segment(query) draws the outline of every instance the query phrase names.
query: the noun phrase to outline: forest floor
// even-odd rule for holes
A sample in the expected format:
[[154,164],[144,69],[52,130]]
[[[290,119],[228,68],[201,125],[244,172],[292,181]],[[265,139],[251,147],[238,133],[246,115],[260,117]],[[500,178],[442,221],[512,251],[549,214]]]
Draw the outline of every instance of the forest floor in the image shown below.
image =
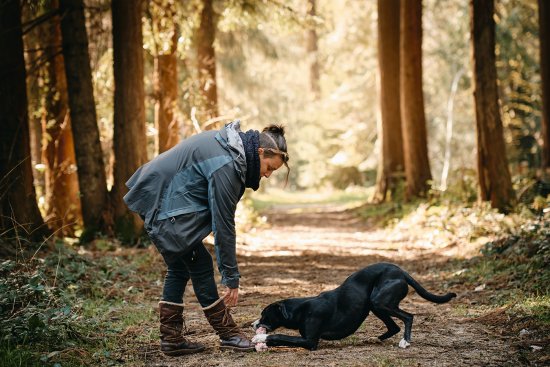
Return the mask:
[[[218,351],[218,339],[208,325],[189,286],[186,297],[186,324],[192,340],[204,343],[208,349],[203,353],[180,357],[167,357],[158,352],[158,340],[144,341],[138,350],[139,356],[126,356],[119,354],[119,360],[129,360],[148,366],[403,366],[487,366],[550,365],[549,346],[550,329],[547,324],[533,325],[533,317],[515,317],[509,306],[495,307],[495,300],[500,292],[506,292],[506,280],[497,280],[487,284],[463,281],[462,275],[467,272],[462,261],[479,253],[479,241],[456,238],[449,242],[443,231],[430,229],[422,231],[418,226],[406,224],[387,229],[376,226],[357,215],[358,211],[345,206],[325,205],[279,205],[262,212],[268,224],[243,234],[238,250],[241,279],[240,301],[232,315],[248,336],[254,335],[250,323],[259,317],[261,310],[270,303],[284,298],[313,296],[336,287],[352,273],[367,265],[382,261],[395,263],[405,269],[433,293],[457,292],[458,297],[447,304],[437,305],[422,299],[412,289],[400,307],[415,315],[411,346],[405,350],[398,347],[401,333],[382,343],[374,344],[368,342],[369,337],[380,335],[384,330],[382,322],[371,314],[355,334],[341,341],[321,341],[317,351],[285,348],[270,348],[268,352],[240,353]],[[129,332],[143,335],[143,329],[157,325],[148,323],[132,328]],[[295,331],[282,329],[277,332],[297,335]],[[127,350],[136,354],[135,346]],[[147,291],[159,292],[161,287]]]
[[[414,314],[411,346],[405,349],[398,348],[402,332],[382,343],[369,343],[369,339],[385,332],[382,322],[371,314],[353,335],[338,341],[321,341],[316,351],[286,348],[271,348],[265,353],[220,352],[218,338],[208,324],[189,284],[185,296],[185,319],[189,338],[208,347],[200,354],[168,358],[159,351],[158,299],[161,292],[165,266],[156,249],[147,240],[133,248],[111,238],[99,238],[83,247],[74,239],[52,239],[27,253],[24,242],[0,244],[0,249],[18,249],[16,254],[0,261],[0,365],[8,367],[127,366],[135,367],[218,366],[264,367],[271,366],[550,366],[550,221],[547,215],[535,216],[527,207],[505,217],[480,204],[470,205],[436,200],[407,203],[365,204],[367,195],[344,192],[310,197],[303,193],[255,193],[254,200],[246,199],[237,217],[238,239],[237,251],[241,277],[239,304],[232,310],[235,321],[250,338],[254,334],[251,324],[268,304],[285,298],[313,296],[337,287],[352,273],[370,264],[382,261],[396,263],[407,271],[430,291],[437,294],[456,292],[458,297],[445,304],[437,305],[422,299],[411,289],[400,308]],[[294,330],[278,329],[280,333],[298,335]]]

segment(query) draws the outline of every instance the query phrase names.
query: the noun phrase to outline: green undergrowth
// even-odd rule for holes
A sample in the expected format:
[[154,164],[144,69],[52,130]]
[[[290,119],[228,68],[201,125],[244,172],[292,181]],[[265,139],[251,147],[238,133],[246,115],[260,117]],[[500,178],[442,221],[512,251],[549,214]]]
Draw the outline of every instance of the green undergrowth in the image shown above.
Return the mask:
[[502,236],[495,240],[487,243],[481,248],[480,255],[468,260],[463,266],[468,269],[458,277],[457,281],[475,284],[484,289],[498,290],[491,299],[492,303],[496,306],[505,306],[512,312],[531,317],[544,324],[550,326],[550,221],[531,221],[524,224],[512,234]]
[[90,252],[75,249],[59,241],[53,251],[43,258],[34,257],[29,259],[5,260],[0,263],[0,366],[75,366],[118,365],[135,355],[124,355],[124,347],[131,339],[132,346],[150,340],[152,329],[147,327],[153,317],[150,302],[143,302],[142,287],[155,281],[150,273],[142,269],[152,267],[152,257],[142,250],[134,256],[116,252],[94,251],[95,256]]
[[515,339],[519,355],[527,365],[546,365],[550,349],[547,339],[550,332],[550,221],[528,221],[511,234],[501,236],[497,239],[487,243],[481,248],[480,255],[459,263],[462,269],[452,282],[470,290],[468,296],[471,303],[464,305],[464,316],[473,317],[475,321],[489,325],[502,334]]
[[375,203],[367,203],[356,209],[356,212],[363,218],[373,224],[382,227],[386,227],[390,225],[398,223],[402,219],[415,210],[419,204],[415,202],[404,203],[392,202]]

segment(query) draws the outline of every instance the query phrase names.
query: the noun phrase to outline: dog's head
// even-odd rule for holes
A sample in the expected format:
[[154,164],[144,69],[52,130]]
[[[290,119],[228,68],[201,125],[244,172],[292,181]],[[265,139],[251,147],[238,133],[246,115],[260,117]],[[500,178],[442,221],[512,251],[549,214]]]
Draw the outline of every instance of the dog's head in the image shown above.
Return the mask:
[[285,321],[289,319],[290,315],[285,306],[284,302],[277,302],[269,305],[262,311],[260,319],[255,321],[252,325],[255,331],[259,327],[264,327],[268,333],[280,327],[285,325]]

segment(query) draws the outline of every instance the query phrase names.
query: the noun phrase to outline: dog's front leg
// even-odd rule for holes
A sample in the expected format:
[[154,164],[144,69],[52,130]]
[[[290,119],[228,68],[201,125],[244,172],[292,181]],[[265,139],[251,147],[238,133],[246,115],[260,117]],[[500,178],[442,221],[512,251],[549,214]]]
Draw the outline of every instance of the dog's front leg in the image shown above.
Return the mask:
[[316,350],[320,339],[322,319],[312,315],[312,316],[304,320],[299,330],[301,335],[302,336],[292,336],[281,334],[261,335],[257,335],[251,340],[255,343],[265,342],[268,347],[278,346],[299,347],[311,350]]
[[302,337],[285,335],[281,334],[273,334],[269,335],[263,334],[259,334],[254,336],[251,342],[258,343],[266,343],[268,347],[280,346],[293,347],[299,347],[304,348],[310,350],[316,350],[318,345],[319,339],[306,338]]

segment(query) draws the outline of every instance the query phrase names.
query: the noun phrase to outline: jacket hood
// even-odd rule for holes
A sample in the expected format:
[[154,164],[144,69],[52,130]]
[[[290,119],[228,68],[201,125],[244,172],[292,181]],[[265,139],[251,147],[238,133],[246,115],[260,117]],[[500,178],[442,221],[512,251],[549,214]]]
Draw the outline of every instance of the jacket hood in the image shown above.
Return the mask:
[[216,138],[225,148],[230,150],[235,160],[241,165],[246,165],[244,146],[242,142],[241,138],[239,134],[241,132],[240,125],[240,120],[235,120],[225,125],[219,132],[216,136]]

